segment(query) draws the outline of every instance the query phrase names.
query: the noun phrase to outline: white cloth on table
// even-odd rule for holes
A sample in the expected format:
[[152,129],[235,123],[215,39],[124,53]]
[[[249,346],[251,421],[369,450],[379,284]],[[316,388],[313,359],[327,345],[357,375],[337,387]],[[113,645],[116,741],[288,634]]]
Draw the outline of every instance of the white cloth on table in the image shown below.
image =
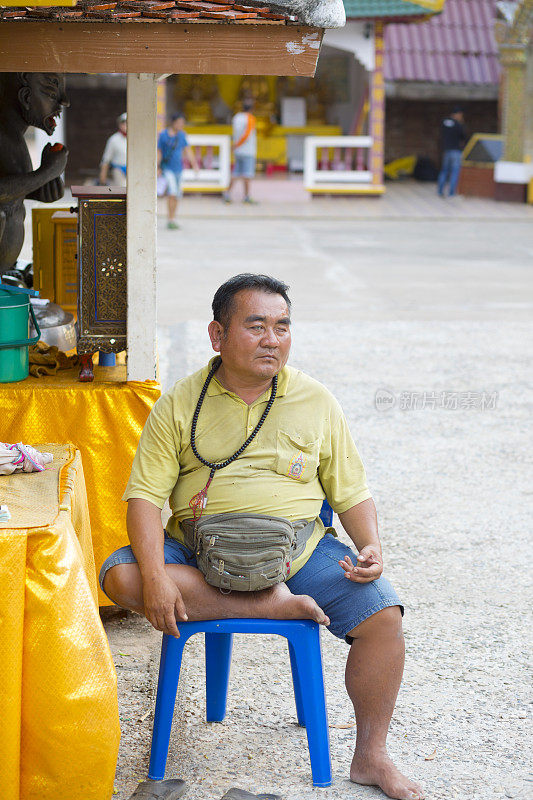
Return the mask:
[[10,475],[17,471],[24,472],[43,471],[46,464],[52,462],[53,458],[53,454],[45,452],[41,453],[34,448],[21,442],[16,444],[0,443],[0,475]]

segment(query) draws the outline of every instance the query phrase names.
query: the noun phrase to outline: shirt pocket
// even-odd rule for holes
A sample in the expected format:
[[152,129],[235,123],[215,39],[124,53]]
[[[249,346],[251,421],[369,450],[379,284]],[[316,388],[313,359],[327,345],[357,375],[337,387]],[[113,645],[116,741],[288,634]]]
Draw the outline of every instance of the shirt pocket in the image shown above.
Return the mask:
[[276,452],[275,469],[277,473],[303,483],[309,482],[316,477],[319,461],[319,440],[307,442],[299,436],[278,430]]

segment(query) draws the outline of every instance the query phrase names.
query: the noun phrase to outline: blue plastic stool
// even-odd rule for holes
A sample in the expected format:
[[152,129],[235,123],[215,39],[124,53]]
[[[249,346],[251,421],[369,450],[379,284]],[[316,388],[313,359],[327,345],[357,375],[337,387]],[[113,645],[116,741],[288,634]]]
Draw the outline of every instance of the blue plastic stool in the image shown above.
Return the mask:
[[116,366],[116,357],[114,353],[105,353],[99,350],[99,366]]
[[251,633],[276,634],[287,637],[292,674],[298,723],[306,727],[313,780],[315,786],[325,787],[331,784],[332,777],[329,742],[329,734],[323,677],[319,625],[311,620],[227,619],[219,620],[178,623],[180,637],[163,636],[148,778],[161,781],[164,777],[174,708],[184,645],[190,636],[200,632],[205,633],[206,691],[207,722],[221,722],[225,716],[233,637],[233,633]]
[[333,522],[333,511],[327,500],[328,499],[324,499],[319,516],[323,523],[326,528],[332,526]]

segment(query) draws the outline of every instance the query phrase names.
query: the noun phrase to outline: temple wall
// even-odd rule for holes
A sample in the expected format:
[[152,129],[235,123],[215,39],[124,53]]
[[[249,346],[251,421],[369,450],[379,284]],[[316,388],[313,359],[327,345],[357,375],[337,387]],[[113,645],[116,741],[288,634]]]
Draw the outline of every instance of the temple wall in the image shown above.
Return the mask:
[[65,116],[66,128],[66,141],[70,151],[66,175],[67,184],[83,183],[89,179],[96,179],[102,154],[108,137],[117,130],[116,118],[126,110],[126,85],[124,76],[109,77],[105,76],[70,76],[67,80],[67,91],[71,104]]
[[[349,54],[341,54],[347,56],[346,63],[346,78],[347,94],[344,102],[338,101],[331,104],[327,110],[326,115],[326,120],[328,124],[339,125],[345,135],[350,133],[356,112],[359,106],[360,100],[366,89],[368,84],[368,73],[359,61],[354,57],[350,57]],[[328,65],[327,50],[331,50],[331,48],[327,48],[324,58],[323,70],[328,70]],[[333,54],[337,51],[332,50]]]
[[[422,101],[387,98],[385,118],[385,161],[388,162],[401,157],[412,155],[429,157],[438,165],[440,161],[439,130],[442,119],[448,114],[455,103],[449,100],[443,101]],[[499,129],[497,101],[488,100],[458,102],[464,108],[467,133],[497,133]]]

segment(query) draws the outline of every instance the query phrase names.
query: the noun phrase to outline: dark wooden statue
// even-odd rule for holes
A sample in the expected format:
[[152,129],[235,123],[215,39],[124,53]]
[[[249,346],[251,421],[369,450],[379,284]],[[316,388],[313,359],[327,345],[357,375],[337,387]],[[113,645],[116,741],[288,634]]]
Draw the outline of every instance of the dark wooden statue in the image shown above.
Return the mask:
[[37,127],[52,135],[62,108],[69,105],[65,92],[65,76],[55,73],[0,73],[0,276],[6,271],[14,268],[22,246],[24,237],[25,199],[33,199],[51,203],[64,195],[64,185],[60,176],[65,169],[68,153],[64,146],[47,144],[42,151],[40,166],[34,171],[24,136],[28,126]]

